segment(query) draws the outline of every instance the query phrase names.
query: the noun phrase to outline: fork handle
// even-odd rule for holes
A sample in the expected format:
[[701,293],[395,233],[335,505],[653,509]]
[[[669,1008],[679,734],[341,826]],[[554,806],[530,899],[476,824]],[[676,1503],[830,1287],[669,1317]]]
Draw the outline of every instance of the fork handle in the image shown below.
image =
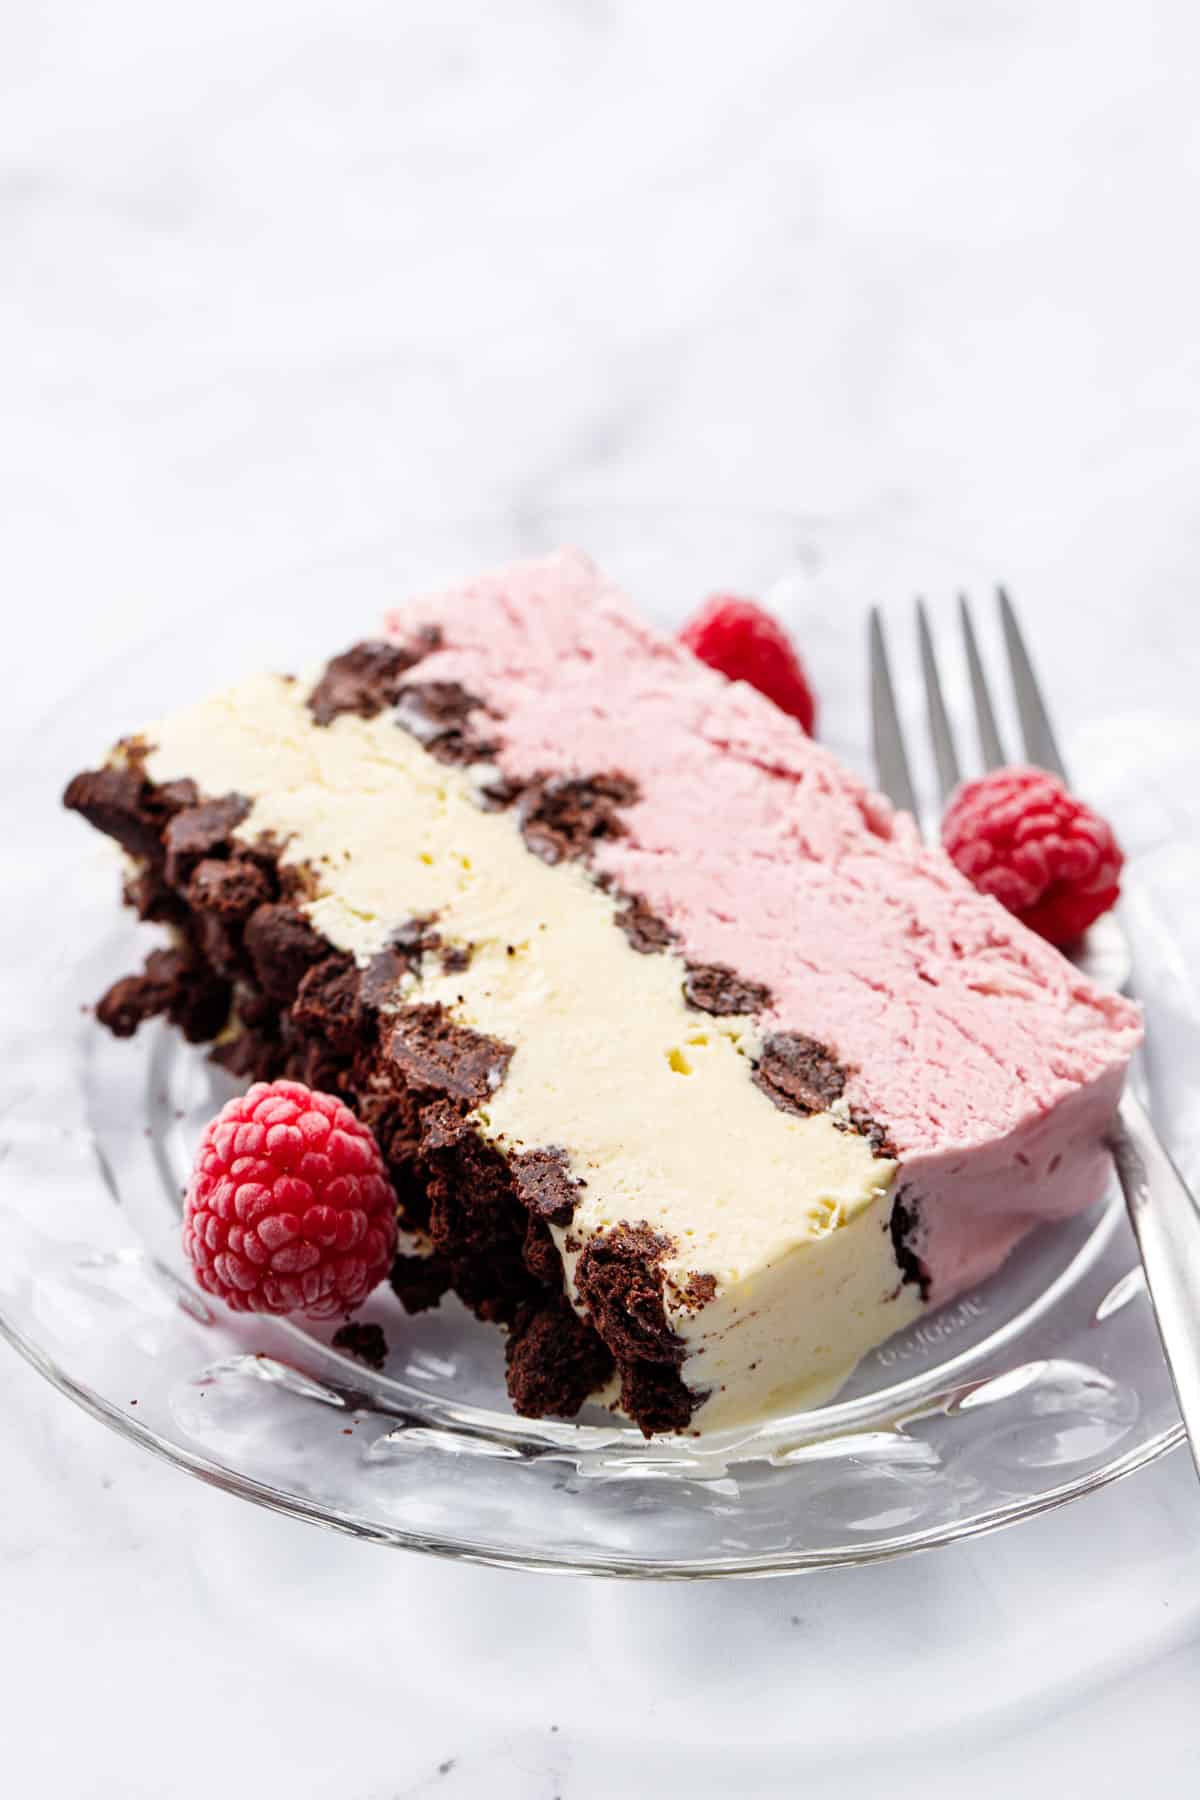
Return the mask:
[[1109,1141],[1141,1257],[1162,1343],[1196,1468],[1200,1475],[1200,1206],[1181,1176],[1140,1103],[1126,1092]]

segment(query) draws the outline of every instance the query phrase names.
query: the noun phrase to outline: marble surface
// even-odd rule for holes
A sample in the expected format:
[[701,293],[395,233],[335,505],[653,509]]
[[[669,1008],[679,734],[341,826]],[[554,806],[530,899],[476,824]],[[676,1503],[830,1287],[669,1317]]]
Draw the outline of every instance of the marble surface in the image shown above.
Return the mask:
[[[1143,848],[1175,844],[1194,802],[1200,418],[1200,268],[1192,227],[1200,155],[1200,18],[1193,8],[999,0],[703,9],[666,0],[515,0],[507,6],[213,0],[200,10],[54,0],[0,16],[0,466],[8,761],[80,680],[196,612],[402,541],[405,521],[490,513],[534,539],[545,508],[613,498],[787,507],[818,542],[875,544],[860,598],[905,600],[915,582],[1004,574],[1045,636],[1074,744]],[[154,1463],[77,1412],[4,1351],[0,1395],[9,1443],[0,1516],[0,1705],[12,1791],[103,1799],[259,1792],[363,1800],[816,1793],[906,1796],[961,1780],[975,1794],[1193,1793],[1200,1635],[1200,1502],[1181,1454],[1092,1500],[1002,1536],[900,1565],[779,1582],[688,1588],[534,1579],[368,1549],[235,1502]],[[1121,778],[1131,750],[1163,730],[1165,777],[1150,793]],[[1195,864],[1172,855],[1166,873],[1186,899]]]

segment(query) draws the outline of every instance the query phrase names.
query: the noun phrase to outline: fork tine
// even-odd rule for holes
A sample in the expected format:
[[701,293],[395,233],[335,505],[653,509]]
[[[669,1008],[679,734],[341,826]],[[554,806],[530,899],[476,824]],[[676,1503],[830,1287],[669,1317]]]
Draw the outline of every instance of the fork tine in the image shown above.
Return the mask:
[[959,594],[960,619],[976,716],[978,733],[983,761],[986,768],[991,769],[1003,766],[1007,760],[999,732],[974,629],[968,601],[965,594]]
[[1050,720],[1012,604],[1004,588],[997,587],[997,597],[1026,755],[1031,763],[1066,779],[1066,771]]
[[873,750],[878,779],[888,797],[898,809],[917,815],[916,801],[897,708],[886,648],[881,614],[878,607],[873,607],[870,614],[869,637],[872,730]]
[[941,800],[944,804],[961,782],[961,773],[955,747],[952,729],[945,704],[935,652],[924,602],[918,599],[916,607],[920,656],[924,680],[930,733],[938,775]]

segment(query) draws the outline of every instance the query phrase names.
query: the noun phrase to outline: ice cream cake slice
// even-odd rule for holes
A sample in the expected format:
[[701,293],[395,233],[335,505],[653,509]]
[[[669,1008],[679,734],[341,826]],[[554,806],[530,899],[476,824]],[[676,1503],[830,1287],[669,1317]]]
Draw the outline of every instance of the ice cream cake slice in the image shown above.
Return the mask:
[[715,1429],[833,1394],[868,1348],[992,1272],[1030,1227],[1093,1203],[1108,1178],[1104,1138],[1140,1028],[1136,1007],[1096,988],[920,842],[915,828],[758,694],[726,681],[642,622],[585,556],[568,551],[411,604],[308,680],[262,675],[149,727],[68,787],[66,801],[127,851],[129,904],[171,928],[171,944],[103,997],[99,1016],[119,1034],[162,1012],[242,1077],[286,1074],[342,1094],[377,1133],[395,1183],[406,1237],[392,1286],[414,1310],[452,1289],[480,1315],[507,1327],[509,1390],[518,1412],[573,1414],[592,1393],[610,1394],[645,1431]]

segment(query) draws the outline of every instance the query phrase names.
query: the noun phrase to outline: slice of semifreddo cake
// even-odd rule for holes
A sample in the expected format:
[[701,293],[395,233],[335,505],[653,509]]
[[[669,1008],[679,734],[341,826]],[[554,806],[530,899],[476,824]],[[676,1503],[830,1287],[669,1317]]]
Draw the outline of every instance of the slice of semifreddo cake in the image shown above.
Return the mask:
[[126,850],[128,903],[170,928],[170,943],[100,1001],[99,1017],[122,1035],[161,1012],[243,1078],[287,1075],[341,1095],[375,1131],[396,1187],[405,1236],[391,1282],[411,1310],[454,1291],[481,1316],[507,1327],[509,1394],[520,1413],[573,1415],[592,1394],[610,1397],[647,1432],[717,1429],[832,1395],[869,1348],[993,1271],[1031,1226],[1087,1208],[1107,1184],[1105,1136],[1141,1026],[1135,1006],[1088,984],[1067,961],[965,882],[943,854],[759,694],[716,674],[633,615],[623,597],[583,555],[567,551],[404,606],[379,639],[357,645],[305,680],[259,675],[123,740],[104,767],[75,778],[65,800]]

